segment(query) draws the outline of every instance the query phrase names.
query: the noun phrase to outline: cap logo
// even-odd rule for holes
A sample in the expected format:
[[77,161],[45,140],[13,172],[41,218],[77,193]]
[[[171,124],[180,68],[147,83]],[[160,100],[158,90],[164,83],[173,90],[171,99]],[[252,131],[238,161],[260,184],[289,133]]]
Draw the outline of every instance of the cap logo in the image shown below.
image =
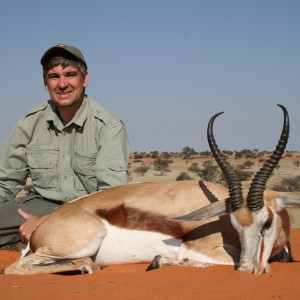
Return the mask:
[[59,47],[63,47],[63,48],[67,46],[64,44],[58,44],[55,46]]

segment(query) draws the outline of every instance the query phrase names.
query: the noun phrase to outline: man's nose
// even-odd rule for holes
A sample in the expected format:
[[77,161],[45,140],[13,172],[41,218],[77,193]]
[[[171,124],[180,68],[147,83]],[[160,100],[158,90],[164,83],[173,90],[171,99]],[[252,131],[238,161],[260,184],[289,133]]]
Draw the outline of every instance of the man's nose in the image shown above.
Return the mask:
[[60,88],[64,88],[68,86],[68,81],[66,77],[62,76],[59,78],[58,85]]

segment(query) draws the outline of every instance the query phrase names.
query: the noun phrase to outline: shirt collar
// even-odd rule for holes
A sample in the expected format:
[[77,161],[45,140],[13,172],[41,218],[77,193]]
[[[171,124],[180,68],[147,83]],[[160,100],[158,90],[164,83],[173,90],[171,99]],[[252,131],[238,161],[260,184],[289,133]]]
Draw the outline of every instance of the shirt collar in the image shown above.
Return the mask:
[[57,109],[55,105],[52,100],[48,100],[49,105],[51,108],[51,110],[48,116],[47,121],[48,123],[52,123],[57,128],[61,130],[64,128],[74,124],[81,128],[82,127],[83,127],[85,122],[87,118],[88,106],[88,100],[87,96],[85,96],[81,105],[79,109],[76,113],[71,122],[64,126],[57,114]]

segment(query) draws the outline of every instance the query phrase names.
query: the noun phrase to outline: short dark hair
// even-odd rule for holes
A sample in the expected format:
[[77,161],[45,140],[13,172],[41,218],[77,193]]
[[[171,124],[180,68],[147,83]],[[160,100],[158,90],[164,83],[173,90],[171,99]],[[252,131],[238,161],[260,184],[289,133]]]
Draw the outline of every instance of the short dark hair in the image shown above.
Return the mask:
[[72,59],[60,56],[56,56],[58,57],[53,57],[44,65],[43,66],[43,75],[45,79],[46,77],[46,75],[49,70],[55,67],[60,65],[64,68],[71,65],[76,66],[79,71],[83,77],[85,76],[87,72],[87,68],[85,64],[79,60],[72,60]]

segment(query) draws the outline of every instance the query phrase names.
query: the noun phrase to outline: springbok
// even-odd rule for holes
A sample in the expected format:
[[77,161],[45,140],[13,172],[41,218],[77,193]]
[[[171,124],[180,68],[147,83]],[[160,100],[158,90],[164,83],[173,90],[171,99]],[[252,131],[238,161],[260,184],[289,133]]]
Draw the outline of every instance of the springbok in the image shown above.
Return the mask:
[[[54,273],[77,270],[83,273],[93,273],[106,266],[114,264],[125,264],[150,262],[147,271],[167,265],[202,267],[221,264],[234,265],[240,270],[257,274],[270,271],[268,260],[281,254],[289,243],[290,222],[286,207],[300,207],[300,193],[285,193],[266,190],[265,185],[273,170],[278,163],[284,151],[288,139],[289,125],[288,113],[284,107],[280,105],[284,113],[283,129],[276,149],[253,179],[248,193],[242,191],[241,183],[234,171],[219,150],[213,135],[213,122],[220,113],[213,116],[209,122],[207,132],[210,148],[226,179],[229,188],[213,183],[194,180],[168,183],[142,183],[125,185],[88,195],[75,201],[64,204],[48,216],[32,234],[27,249],[17,261],[2,271],[6,274],[21,274]],[[288,260],[285,255],[281,260]]]

